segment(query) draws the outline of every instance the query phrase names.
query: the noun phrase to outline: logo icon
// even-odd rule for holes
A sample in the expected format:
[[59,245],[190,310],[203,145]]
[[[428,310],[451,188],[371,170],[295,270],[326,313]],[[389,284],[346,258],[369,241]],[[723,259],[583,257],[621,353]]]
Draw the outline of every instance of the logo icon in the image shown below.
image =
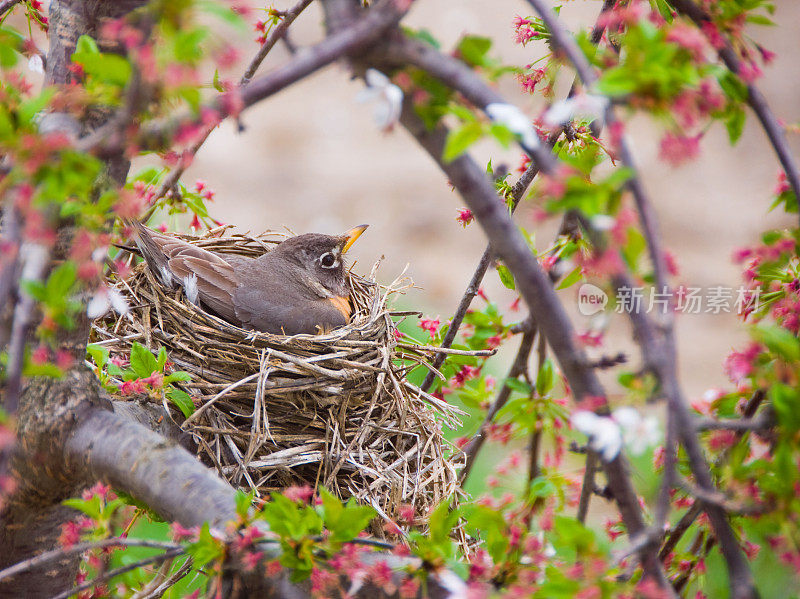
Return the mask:
[[586,316],[591,316],[603,310],[608,303],[608,296],[601,288],[589,283],[585,283],[578,289],[578,308],[581,313]]

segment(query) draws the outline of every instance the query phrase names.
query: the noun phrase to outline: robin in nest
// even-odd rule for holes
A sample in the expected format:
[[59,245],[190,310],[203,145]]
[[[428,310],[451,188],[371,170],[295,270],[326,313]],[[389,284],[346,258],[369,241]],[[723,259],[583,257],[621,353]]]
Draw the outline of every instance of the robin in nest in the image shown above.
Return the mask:
[[348,323],[352,312],[349,290],[346,284],[343,256],[368,226],[360,225],[339,236],[306,234],[286,239],[264,255],[254,258],[208,251],[172,236],[160,233],[135,222],[128,224],[134,228],[135,242],[148,267],[167,288],[173,289],[178,285],[182,286],[188,300],[209,310],[231,323],[249,329],[276,334],[292,335],[301,333],[312,334],[329,331]]

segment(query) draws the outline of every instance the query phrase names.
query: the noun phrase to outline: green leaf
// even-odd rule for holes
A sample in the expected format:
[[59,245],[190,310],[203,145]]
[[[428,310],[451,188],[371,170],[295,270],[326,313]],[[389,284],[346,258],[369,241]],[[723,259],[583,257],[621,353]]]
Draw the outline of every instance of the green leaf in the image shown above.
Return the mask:
[[53,270],[48,278],[46,286],[48,296],[50,300],[58,298],[63,298],[70,292],[76,281],[76,267],[73,261],[67,261]]
[[778,326],[761,324],[752,329],[753,336],[773,352],[788,362],[796,362],[800,361],[800,340],[787,330]]
[[514,277],[510,270],[506,266],[502,264],[497,264],[496,269],[501,281],[506,288],[513,290],[515,289],[515,282]]
[[746,118],[746,113],[742,108],[736,107],[729,115],[725,121],[726,130],[729,136],[730,143],[734,144],[738,141],[742,134]]
[[781,425],[789,434],[793,434],[800,430],[800,397],[796,389],[787,385],[780,383],[775,383],[770,389],[770,395],[777,417],[778,421]]
[[138,342],[134,342],[131,349],[130,364],[131,369],[137,378],[145,378],[150,376],[153,372],[160,371],[156,357],[144,346]]
[[186,549],[187,553],[193,558],[195,567],[201,568],[210,562],[223,556],[223,547],[210,533],[209,525],[206,521],[202,526],[199,534],[198,541],[189,545]]
[[753,14],[748,14],[745,21],[758,25],[771,26],[775,26],[775,22],[767,17],[763,15]]
[[195,410],[195,405],[190,395],[183,390],[175,387],[170,387],[166,394],[169,399],[181,412],[187,419]]
[[101,517],[102,509],[102,504],[101,499],[98,495],[94,495],[89,499],[85,500],[81,498],[70,498],[63,501],[62,504],[80,511],[92,519],[97,520]]
[[100,369],[104,368],[108,361],[109,355],[109,350],[102,346],[95,344],[89,344],[87,347],[87,352],[91,357],[95,363]]
[[164,377],[164,383],[169,384],[175,382],[187,382],[191,381],[192,377],[188,372],[182,371],[176,371]]
[[84,34],[79,37],[76,44],[76,53],[88,54],[100,54],[99,49],[94,39],[89,36]]
[[522,394],[522,395],[529,396],[531,395],[533,389],[529,384],[516,378],[511,377],[505,379],[504,384],[512,390]]
[[465,36],[460,42],[457,49],[464,61],[474,66],[486,66],[491,63],[487,59],[486,55],[492,45],[492,41],[489,37],[475,36]]
[[36,115],[44,109],[53,97],[56,91],[54,87],[46,87],[39,95],[23,103],[20,107],[17,113],[20,121],[26,124],[30,123]]
[[90,37],[86,35],[81,35],[76,46],[76,51],[72,54],[71,59],[74,63],[80,64],[85,72],[103,82],[124,86],[129,81],[132,71],[131,66],[127,59],[119,55],[99,52],[96,42]]
[[550,359],[546,359],[544,363],[541,366],[537,374],[536,385],[537,394],[541,397],[544,397],[553,390],[555,378],[553,364]]
[[166,363],[168,358],[166,349],[162,346],[159,350],[157,358],[156,366],[158,371],[163,372]]
[[516,136],[506,125],[498,123],[492,123],[489,127],[489,133],[503,148],[508,149],[513,144],[516,139]]
[[483,133],[483,126],[478,122],[470,122],[458,128],[451,130],[448,134],[442,157],[443,161],[447,163],[451,162],[464,153],[468,148],[482,137]]
[[240,489],[238,489],[235,496],[236,510],[237,514],[243,519],[246,518],[255,498],[255,491],[252,489],[250,493],[246,493]]
[[561,282],[556,288],[557,290],[561,290],[569,287],[576,283],[582,279],[582,269],[579,265],[569,273]]

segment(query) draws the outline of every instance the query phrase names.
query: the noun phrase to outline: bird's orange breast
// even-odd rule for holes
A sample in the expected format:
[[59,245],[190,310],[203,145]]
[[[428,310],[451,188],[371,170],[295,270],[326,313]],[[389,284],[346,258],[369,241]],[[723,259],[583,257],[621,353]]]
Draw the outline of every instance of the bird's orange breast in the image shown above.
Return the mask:
[[352,308],[348,297],[339,296],[335,296],[328,299],[340,313],[342,313],[348,320],[350,317],[352,312]]

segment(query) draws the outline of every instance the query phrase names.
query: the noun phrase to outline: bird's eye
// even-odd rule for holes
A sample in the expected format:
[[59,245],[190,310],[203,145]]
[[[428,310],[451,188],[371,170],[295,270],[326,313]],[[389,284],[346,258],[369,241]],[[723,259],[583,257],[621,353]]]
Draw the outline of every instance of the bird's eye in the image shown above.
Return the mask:
[[327,252],[320,257],[320,263],[323,268],[332,268],[336,266],[338,262],[337,258],[332,252]]

